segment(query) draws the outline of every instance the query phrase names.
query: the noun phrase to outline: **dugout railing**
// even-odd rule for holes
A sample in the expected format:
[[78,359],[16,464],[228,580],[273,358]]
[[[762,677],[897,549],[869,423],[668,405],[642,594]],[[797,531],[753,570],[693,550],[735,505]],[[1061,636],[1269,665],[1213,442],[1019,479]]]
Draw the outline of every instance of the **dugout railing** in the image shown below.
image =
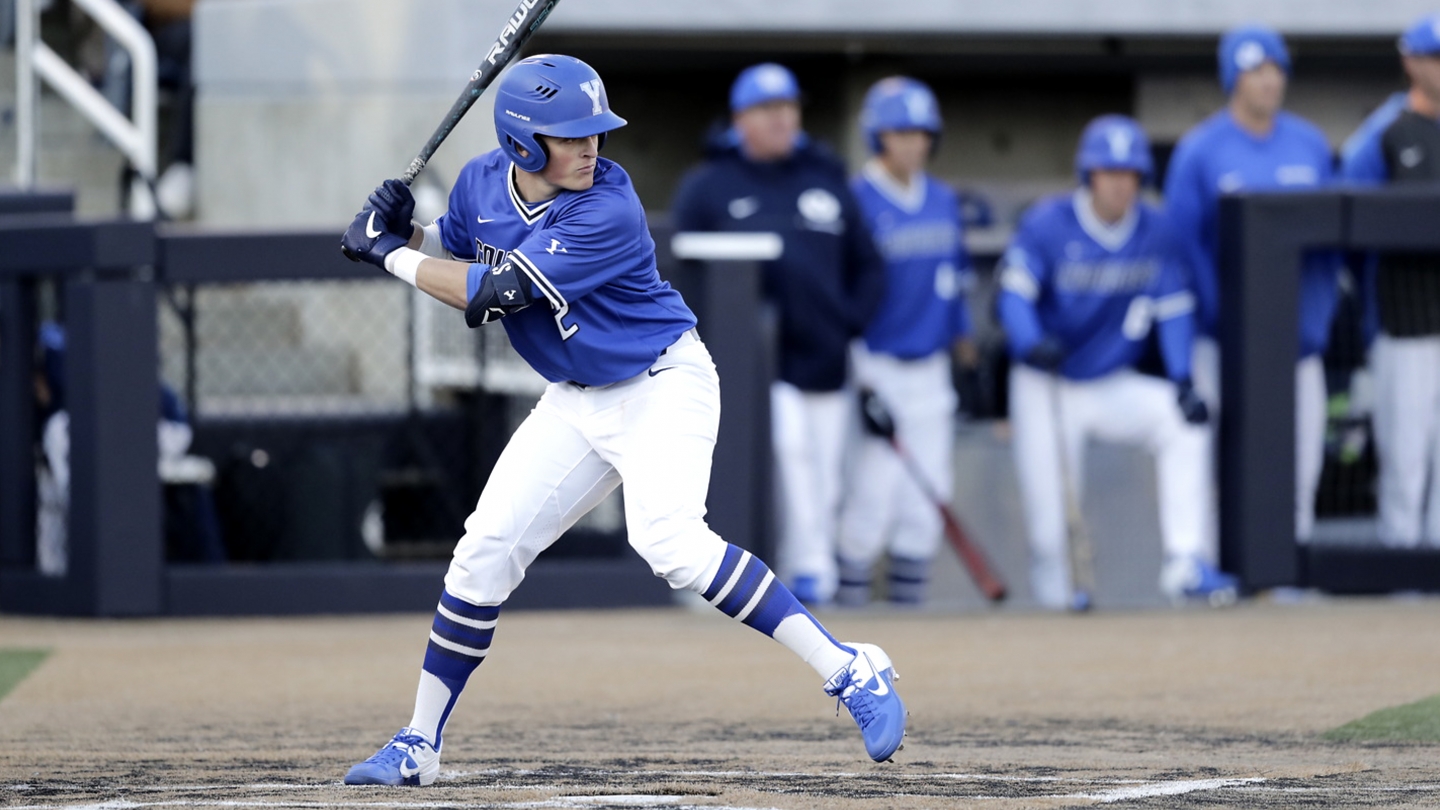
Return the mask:
[[[271,282],[376,280],[374,268],[342,259],[334,232],[211,233],[129,222],[78,222],[68,215],[69,197],[27,197],[0,201],[1,236],[8,249],[0,254],[0,497],[0,611],[33,614],[119,616],[384,612],[430,610],[442,586],[445,561],[377,560],[199,564],[166,562],[155,434],[160,299],[168,289]],[[709,520],[721,535],[757,552],[769,553],[768,384],[772,363],[766,342],[774,338],[761,310],[759,265],[734,255],[682,262],[671,255],[669,232],[655,232],[664,274],[692,300],[704,323],[733,323],[739,311],[759,324],[709,332],[705,338],[725,380],[722,407],[727,415],[715,456]],[[35,570],[35,439],[39,431],[32,381],[37,327],[36,289],[42,280],[53,281],[65,316],[70,444],[69,568],[63,576],[46,576]],[[669,604],[671,591],[625,543],[622,533],[594,554],[538,560],[507,605],[516,608],[616,607]],[[241,429],[323,434],[343,418],[346,430],[396,433],[447,430],[449,425],[407,424],[413,413],[355,419],[350,417],[267,418],[240,425],[195,414],[196,446],[215,448]],[[507,437],[484,425],[500,422],[494,403],[480,396],[464,410],[473,435],[464,450],[474,465],[490,464]],[[461,518],[473,505],[488,465],[465,498]],[[187,353],[186,386],[194,386],[193,353]]]
[[1305,193],[1234,195],[1222,199],[1220,225],[1222,398],[1220,434],[1220,533],[1222,566],[1238,575],[1248,592],[1284,585],[1307,587],[1335,593],[1368,593],[1440,590],[1440,549],[1396,549],[1369,543],[1297,543],[1294,521],[1295,478],[1294,371],[1297,356],[1299,267],[1304,250],[1333,249],[1354,253],[1376,250],[1440,251],[1440,193],[1428,189],[1390,189]]

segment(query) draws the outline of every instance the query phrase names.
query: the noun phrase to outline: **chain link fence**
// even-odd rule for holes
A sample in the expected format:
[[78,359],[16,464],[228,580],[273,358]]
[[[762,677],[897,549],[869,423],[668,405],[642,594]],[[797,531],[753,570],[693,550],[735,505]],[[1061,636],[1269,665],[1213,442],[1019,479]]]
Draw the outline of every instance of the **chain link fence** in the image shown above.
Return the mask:
[[[372,280],[173,284],[162,289],[159,316],[161,375],[187,405],[196,430],[193,452],[215,464],[213,487],[220,533],[228,560],[256,562],[332,559],[448,559],[501,447],[544,392],[545,382],[513,351],[502,327],[469,330],[460,313],[388,278]],[[582,521],[551,554],[608,555],[623,545],[623,510],[618,493]]]

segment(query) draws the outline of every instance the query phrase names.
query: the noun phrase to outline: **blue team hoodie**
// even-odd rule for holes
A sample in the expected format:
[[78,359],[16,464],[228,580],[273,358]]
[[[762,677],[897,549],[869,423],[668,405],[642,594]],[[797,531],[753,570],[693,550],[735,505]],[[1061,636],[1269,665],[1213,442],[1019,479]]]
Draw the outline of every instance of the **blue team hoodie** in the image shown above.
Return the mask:
[[845,167],[827,150],[802,134],[791,157],[772,163],[756,163],[744,158],[734,131],[725,131],[711,139],[706,160],[683,177],[671,207],[674,224],[679,231],[774,232],[785,242],[782,257],[764,266],[764,291],[780,312],[780,378],[806,391],[831,391],[841,388],[846,382],[847,347],[852,338],[862,333],[880,303],[885,285],[883,265],[849,189]]

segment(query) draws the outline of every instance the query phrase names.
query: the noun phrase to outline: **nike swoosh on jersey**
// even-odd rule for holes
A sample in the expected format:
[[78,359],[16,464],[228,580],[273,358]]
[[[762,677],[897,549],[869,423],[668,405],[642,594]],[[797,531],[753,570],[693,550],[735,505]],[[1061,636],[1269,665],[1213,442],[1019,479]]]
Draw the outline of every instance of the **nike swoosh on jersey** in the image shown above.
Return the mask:
[[367,237],[373,239],[378,238],[382,233],[374,227],[374,221],[376,213],[373,210],[366,224],[366,233]]
[[676,368],[672,366],[658,369],[650,369],[648,372],[649,376],[652,377],[656,376],[662,372]]
[[477,224],[484,224],[489,223],[495,221],[493,218],[489,219],[477,216]]

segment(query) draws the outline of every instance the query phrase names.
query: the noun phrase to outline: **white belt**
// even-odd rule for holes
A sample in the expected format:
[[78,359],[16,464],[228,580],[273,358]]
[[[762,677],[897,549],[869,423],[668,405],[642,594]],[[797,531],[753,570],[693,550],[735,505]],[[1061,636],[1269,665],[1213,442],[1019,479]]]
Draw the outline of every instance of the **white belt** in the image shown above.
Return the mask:
[[676,349],[690,344],[699,342],[700,338],[698,332],[694,327],[682,333],[670,346],[660,352],[662,356],[672,349]]

